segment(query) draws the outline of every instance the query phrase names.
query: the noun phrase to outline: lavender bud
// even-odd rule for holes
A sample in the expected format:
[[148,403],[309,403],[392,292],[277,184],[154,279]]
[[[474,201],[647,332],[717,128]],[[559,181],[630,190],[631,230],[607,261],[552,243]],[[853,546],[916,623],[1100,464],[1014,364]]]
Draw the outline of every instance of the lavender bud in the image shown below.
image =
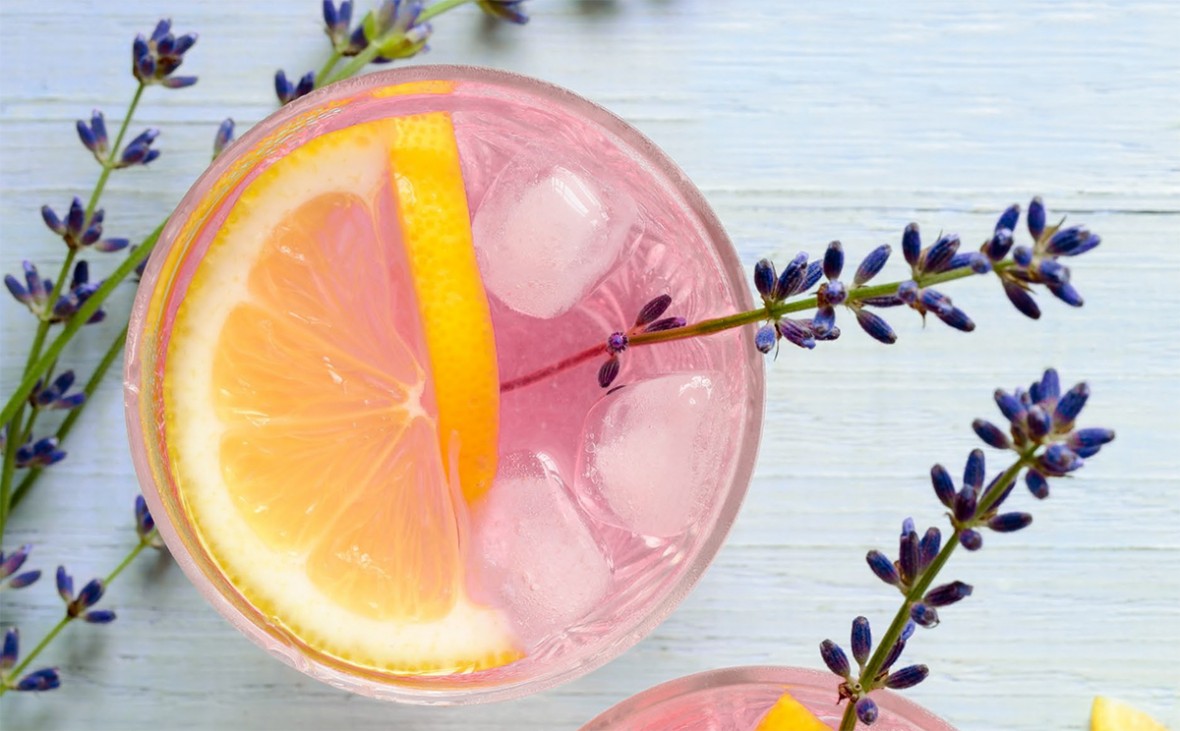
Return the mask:
[[918,266],[921,248],[921,241],[918,223],[911,223],[906,226],[903,233],[902,242],[903,255],[906,261],[913,267]]
[[837,280],[833,280],[821,286],[818,293],[820,300],[830,305],[838,305],[844,303],[847,298],[847,291],[843,283]]
[[1006,257],[1013,244],[1013,231],[1006,229],[1002,229],[995,232],[994,236],[984,245],[984,252],[989,259],[993,261],[1001,261]]
[[780,301],[803,290],[808,269],[806,252],[799,252],[786,267],[777,280],[772,291],[772,300]]
[[232,118],[227,118],[221,122],[215,135],[213,146],[213,158],[219,156],[234,138],[234,122]]
[[1052,256],[1076,256],[1087,252],[1098,246],[1101,242],[1101,238],[1080,225],[1057,230],[1050,238],[1045,248],[1046,252]]
[[1035,441],[1039,441],[1047,435],[1050,430],[1052,425],[1050,416],[1047,411],[1038,404],[1035,404],[1028,409],[1026,419],[1029,437]]
[[142,495],[137,495],[134,504],[134,511],[136,530],[138,536],[142,539],[146,537],[154,528],[154,520]]
[[894,344],[898,337],[889,324],[881,317],[865,309],[858,307],[854,311],[857,322],[866,333],[879,342],[886,344]]
[[1014,479],[1009,480],[1003,488],[997,488],[998,483],[1003,477],[1005,473],[1001,473],[994,478],[984,491],[984,494],[992,494],[995,490],[999,489],[999,493],[990,506],[993,510],[999,507],[1010,495],[1016,484]]
[[826,250],[823,261],[823,271],[827,279],[832,280],[838,279],[842,271],[844,263],[844,254],[841,242],[837,241],[831,241]]
[[668,317],[657,320],[643,328],[643,332],[647,333],[664,331],[677,328],[684,327],[687,322],[685,318],[681,317]]
[[821,656],[825,664],[831,672],[847,679],[850,675],[850,667],[848,659],[844,652],[837,644],[830,640],[825,640],[820,644]]
[[947,507],[952,507],[955,495],[955,488],[952,479],[946,469],[941,464],[936,464],[931,469],[931,479],[936,495],[941,503]]
[[875,702],[870,697],[866,696],[858,700],[855,707],[858,720],[865,725],[871,725],[876,722],[879,716],[879,711]]
[[941,547],[941,534],[938,528],[931,526],[926,532],[919,543],[919,570],[924,571],[931,564],[938,554]]
[[1115,438],[1115,434],[1113,430],[1102,428],[1089,428],[1079,430],[1070,434],[1067,444],[1076,451],[1080,449],[1090,449],[1104,445],[1110,442]]
[[620,360],[613,356],[601,365],[598,374],[598,382],[601,388],[606,388],[610,386],[619,374],[620,368]]
[[888,584],[896,586],[900,583],[900,578],[894,565],[883,553],[877,550],[870,550],[866,556],[866,560],[871,570],[879,579]]
[[15,665],[19,652],[19,630],[15,627],[11,627],[6,630],[3,644],[3,648],[0,652],[0,673],[6,673]]
[[115,612],[110,610],[92,610],[83,615],[84,621],[93,624],[107,624],[114,621],[117,618]]
[[823,273],[823,267],[821,262],[816,261],[809,264],[807,268],[802,287],[801,286],[800,291],[804,291],[808,290],[818,282]]
[[899,554],[898,567],[902,581],[907,584],[912,584],[916,579],[919,573],[919,557],[918,546],[919,540],[916,532],[910,531],[902,535],[899,541]]
[[920,602],[914,604],[911,608],[910,614],[911,618],[916,624],[926,628],[932,628],[938,625],[940,621],[936,609]]
[[914,623],[912,621],[908,621],[906,625],[904,625],[900,637],[901,641],[907,641],[914,633],[916,628]]
[[104,584],[101,580],[96,578],[85,584],[71,603],[70,601],[67,611],[71,617],[75,617],[79,616],[87,609],[95,605],[101,598],[105,590]]
[[643,306],[637,316],[635,323],[635,327],[640,327],[650,324],[659,318],[668,308],[672,301],[672,297],[668,294],[664,294],[656,297]]
[[870,624],[867,618],[860,616],[853,620],[851,628],[851,648],[854,659],[862,668],[868,660],[871,650],[872,641]]
[[982,486],[985,470],[985,459],[982,450],[978,449],[974,449],[969,455],[965,467],[963,479],[965,486],[969,486],[977,495]]
[[960,543],[966,550],[973,551],[979,550],[982,546],[983,541],[982,536],[979,532],[973,529],[967,529],[960,534]]
[[775,327],[771,325],[764,325],[757,330],[755,337],[755,344],[757,349],[764,354],[768,353],[773,350],[777,342],[778,335]]
[[1044,230],[1046,221],[1046,212],[1045,207],[1041,198],[1038,196],[1033,198],[1029,205],[1027,215],[1027,221],[1028,231],[1034,240],[1039,240]]
[[1000,389],[997,389],[994,394],[995,401],[1001,412],[1008,420],[1014,424],[1021,425],[1027,413],[1026,408],[1019,398]]
[[764,258],[755,264],[754,271],[754,281],[757,291],[765,298],[773,298],[774,290],[777,278],[773,263],[768,259]]
[[32,548],[32,544],[25,544],[7,556],[0,552],[0,579],[3,579],[17,572],[25,563]]
[[899,690],[910,688],[922,682],[929,675],[929,668],[925,665],[916,665],[904,668],[890,675],[885,682],[885,686],[890,689]]
[[39,692],[52,690],[60,687],[60,676],[56,668],[45,668],[29,674],[22,678],[16,685],[14,689],[18,691],[27,692]]
[[1052,475],[1063,475],[1082,467],[1082,459],[1074,452],[1063,444],[1052,444],[1040,456],[1037,462],[1038,468],[1042,471]]
[[888,260],[892,250],[890,245],[882,244],[869,253],[862,261],[854,275],[853,286],[858,287],[868,282],[879,273]]
[[1088,385],[1083,382],[1075,385],[1071,390],[1067,392],[1058,400],[1053,416],[1055,430],[1065,432],[1071,426],[1084,407],[1090,393]]
[[965,485],[957,494],[954,502],[953,509],[955,519],[960,522],[965,522],[974,518],[977,506],[977,498],[975,490],[969,485]]
[[995,231],[998,231],[1006,229],[1010,231],[1014,230],[1019,219],[1020,209],[1019,204],[1012,204],[1003,211],[996,224]]
[[926,272],[933,273],[945,270],[960,246],[960,241],[957,234],[949,234],[942,237],[932,246],[925,253],[921,260],[921,269]]
[[953,604],[971,595],[973,591],[973,587],[961,581],[955,581],[935,588],[929,591],[924,598],[923,602],[932,607],[941,607]]
[[988,421],[981,419],[975,419],[972,424],[972,428],[980,439],[990,446],[997,449],[1011,449],[1011,444],[1009,438],[1000,428]]
[[783,319],[778,322],[777,328],[782,337],[794,344],[800,347],[808,349],[814,349],[816,341],[814,332],[810,328],[797,321],[789,319]]
[[1013,512],[996,515],[992,517],[988,522],[988,527],[997,532],[1005,533],[1018,531],[1028,526],[1032,521],[1032,517],[1029,513]]
[[56,584],[58,592],[62,599],[69,604],[73,599],[73,579],[66,571],[63,566],[58,566],[56,574]]
[[1067,282],[1063,283],[1047,282],[1046,285],[1050,292],[1061,301],[1072,307],[1079,307],[1083,306],[1084,302],[1083,298],[1074,286]]
[[1049,493],[1049,485],[1044,475],[1034,469],[1029,469],[1025,475],[1025,482],[1031,493],[1038,499],[1044,499],[1048,497]]
[[1025,268],[1029,267],[1033,259],[1033,251],[1029,248],[1025,246],[1018,246],[1013,249],[1012,254],[1014,262],[1021,268]]
[[916,303],[919,295],[919,288],[916,282],[912,280],[908,280],[899,284],[896,295],[905,303],[912,306]]
[[[911,620],[907,622],[906,629],[903,633],[902,637],[891,647],[882,664],[881,669],[882,672],[887,672],[900,657],[906,646],[906,642],[915,629],[917,625]],[[908,630],[909,636],[904,632]]]
[[1024,285],[1005,278],[1003,281],[1003,287],[1006,295],[1012,304],[1023,314],[1031,319],[1039,319],[1041,313],[1039,307]]

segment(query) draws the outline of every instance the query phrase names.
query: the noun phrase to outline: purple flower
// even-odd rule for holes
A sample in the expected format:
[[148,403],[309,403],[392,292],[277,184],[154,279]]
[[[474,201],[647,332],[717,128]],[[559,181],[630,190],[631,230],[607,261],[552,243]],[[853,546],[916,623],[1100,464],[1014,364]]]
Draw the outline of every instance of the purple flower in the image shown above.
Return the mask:
[[859,666],[863,667],[868,660],[872,645],[871,627],[868,619],[860,615],[852,621],[850,641],[853,656]]
[[907,689],[916,685],[923,681],[929,675],[929,670],[927,666],[923,665],[914,665],[902,669],[890,674],[885,683],[885,687],[895,690]]
[[155,527],[154,520],[142,495],[137,495],[134,504],[134,515],[136,532],[140,539],[147,542],[155,547],[159,547],[157,540],[158,536],[154,535]]
[[506,21],[518,24],[524,24],[528,22],[528,18],[523,8],[524,0],[477,0],[478,5],[484,12],[493,17]]
[[290,81],[283,70],[276,71],[274,85],[276,94],[281,106],[309,94],[315,88],[315,73],[310,71],[303,76],[295,84]]
[[420,0],[383,0],[377,9],[367,14],[360,25],[352,34],[343,55],[355,55],[372,43],[379,49],[379,55],[373,60],[379,63],[401,58],[409,58],[427,49],[427,41],[432,32],[432,26],[428,23],[419,23],[418,18],[425,6]]
[[353,4],[352,0],[343,0],[338,8],[332,0],[323,0],[323,16],[325,24],[325,32],[328,36],[335,50],[340,51],[347,47],[349,36],[352,14]]
[[57,668],[46,668],[32,672],[25,676],[14,686],[14,690],[25,692],[39,692],[53,690],[60,687],[60,676]]
[[86,583],[75,596],[73,590],[74,582],[63,566],[59,566],[56,575],[58,593],[66,604],[66,614],[70,619],[81,618],[88,622],[98,624],[105,624],[115,620],[115,612],[108,610],[92,610],[91,608],[100,601],[105,591],[105,584],[100,578],[95,578]]
[[109,142],[103,114],[100,110],[95,109],[92,113],[90,124],[83,120],[77,121],[76,126],[79,137],[84,146],[93,153],[94,157],[100,162],[104,162],[109,149]]
[[2,648],[0,651],[0,674],[5,674],[14,667],[19,656],[19,630],[15,627],[9,627],[5,633]]
[[871,725],[876,722],[879,716],[879,710],[876,703],[870,697],[866,696],[859,699],[856,703],[855,709],[858,720],[865,725]]
[[71,394],[67,393],[74,383],[76,374],[71,370],[67,370],[56,377],[52,383],[45,387],[39,380],[28,398],[35,409],[66,410],[76,408],[84,403],[86,396],[84,392],[78,391]]
[[16,589],[26,587],[36,582],[42,574],[41,570],[32,570],[21,573],[17,573],[25,563],[32,548],[31,544],[26,544],[9,554],[0,551],[0,583],[7,582],[7,588]]
[[104,252],[118,251],[128,246],[129,240],[120,238],[102,238],[103,224],[105,213],[102,209],[96,210],[87,218],[85,207],[80,198],[76,197],[72,201],[64,220],[58,217],[57,213],[48,205],[42,206],[42,217],[48,227],[62,238],[69,248],[77,250],[88,247]]
[[821,656],[825,664],[831,672],[846,679],[850,677],[851,669],[848,659],[842,648],[830,640],[824,640],[820,646]]
[[[234,122],[232,118],[227,118],[221,122],[214,137],[213,148],[213,157],[215,160],[234,139]],[[325,0],[326,5],[330,3],[330,0]]]
[[58,448],[58,441],[56,437],[47,437],[34,441],[30,437],[29,441],[18,448],[15,457],[15,467],[20,468],[45,468],[63,460],[68,454]]
[[159,157],[160,151],[151,147],[153,143],[159,134],[159,129],[149,128],[138,135],[129,143],[124,148],[119,160],[116,164],[115,168],[124,168],[136,165],[147,165]]
[[161,19],[149,37],[137,35],[133,42],[132,51],[132,73],[141,84],[159,84],[167,88],[183,88],[194,84],[198,81],[196,76],[174,76],[173,74],[182,63],[185,55],[197,40],[197,34],[187,34],[176,37],[171,31],[171,19]]

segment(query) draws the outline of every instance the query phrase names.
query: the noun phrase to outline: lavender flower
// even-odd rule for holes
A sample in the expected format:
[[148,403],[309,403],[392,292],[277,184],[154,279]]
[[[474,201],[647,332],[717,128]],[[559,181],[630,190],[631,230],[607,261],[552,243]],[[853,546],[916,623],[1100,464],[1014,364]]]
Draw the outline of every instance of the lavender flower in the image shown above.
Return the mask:
[[16,468],[45,468],[63,460],[68,454],[58,448],[58,441],[56,437],[46,437],[33,442],[31,436],[29,441],[19,447],[16,452],[14,461]]
[[60,218],[53,208],[45,204],[41,209],[42,217],[48,228],[61,237],[69,248],[76,250],[88,247],[98,251],[107,252],[118,251],[128,246],[129,240],[121,238],[102,238],[105,214],[104,209],[97,209],[87,218],[84,203],[76,196],[72,201],[64,219]]
[[63,566],[59,566],[56,573],[56,580],[58,592],[66,604],[66,614],[70,619],[81,618],[89,623],[102,624],[109,623],[115,619],[115,612],[108,610],[92,610],[91,608],[100,601],[105,591],[105,584],[101,579],[95,578],[86,583],[75,596],[73,589],[74,582]]
[[524,24],[528,22],[528,18],[523,8],[523,0],[477,0],[478,5],[484,12],[493,17],[513,23]]
[[[69,289],[60,296],[56,304],[50,309],[48,300],[53,287],[52,281],[40,277],[37,268],[29,261],[22,262],[25,273],[24,285],[12,275],[5,275],[5,285],[14,298],[25,306],[40,319],[53,323],[63,322],[71,317],[84,302],[97,290],[101,283],[93,283],[89,281],[88,265],[83,259],[76,263]],[[99,309],[88,320],[86,324],[98,322],[105,318],[105,312]]]
[[[232,118],[227,118],[221,122],[214,137],[213,148],[213,159],[216,159],[234,139],[234,122]],[[330,0],[326,0],[326,3],[330,3]]]
[[315,88],[315,73],[309,71],[295,83],[290,82],[283,70],[278,70],[276,74],[274,83],[276,95],[281,105],[289,103],[310,93]]
[[671,305],[672,299],[670,295],[664,294],[654,298],[641,307],[632,326],[626,332],[617,331],[608,336],[605,348],[608,358],[601,366],[598,372],[598,383],[603,388],[609,387],[617,377],[621,369],[620,355],[629,347],[631,337],[638,334],[659,332],[684,327],[686,320],[682,317],[662,317]]
[[[992,423],[977,419],[972,429],[990,446],[1015,452],[1015,463],[984,485],[986,466],[983,452],[976,448],[967,458],[961,487],[957,489],[947,469],[935,464],[930,473],[936,497],[949,511],[955,539],[943,547],[939,530],[932,527],[919,539],[913,519],[903,520],[897,562],[892,562],[881,552],[873,549],[865,558],[876,577],[899,589],[905,598],[882,644],[870,655],[872,640],[867,618],[857,616],[852,625],[851,642],[859,673],[854,677],[844,651],[829,639],[821,643],[821,657],[828,669],[841,678],[839,700],[848,702],[841,728],[850,728],[855,718],[868,725],[877,718],[876,705],[868,698],[876,688],[905,689],[921,683],[930,673],[926,665],[913,665],[892,672],[916,626],[935,628],[940,622],[939,610],[972,596],[973,586],[958,580],[931,586],[952,551],[959,545],[972,552],[982,548],[984,527],[1001,534],[1022,530],[1033,522],[1030,513],[999,510],[1011,494],[1021,471],[1026,471],[1026,482],[1038,499],[1048,496],[1047,480],[1080,469],[1083,455],[1092,456],[1115,437],[1112,431],[1099,428],[1075,428],[1076,420],[1089,396],[1089,388],[1082,382],[1062,395],[1057,371],[1049,369],[1028,388],[1011,392],[997,391],[994,399],[1010,425],[1010,437]],[[902,244],[912,266],[938,261],[946,253],[923,257],[916,242],[917,227],[910,227]],[[999,231],[1013,225],[1014,209],[1008,209],[996,226]]]
[[412,57],[427,49],[427,41],[433,30],[429,23],[419,23],[418,19],[425,5],[419,0],[383,0],[376,10],[367,14],[358,30],[360,37],[355,31],[351,39],[350,50],[355,47],[357,54],[371,43],[377,46],[379,53],[375,61],[379,62]]
[[181,88],[193,85],[197,82],[197,76],[174,76],[173,74],[182,63],[185,55],[197,41],[197,34],[189,34],[175,36],[171,31],[171,20],[162,18],[148,38],[137,34],[132,47],[132,73],[141,84],[158,84],[168,88]]
[[343,0],[338,7],[332,0],[323,0],[323,16],[325,24],[325,31],[335,50],[342,51],[347,47],[349,40],[349,31],[351,23],[353,4],[352,0]]
[[84,146],[93,153],[94,157],[101,163],[105,162],[109,147],[109,142],[103,114],[100,110],[95,109],[92,113],[92,117],[89,124],[83,120],[77,121],[76,126],[79,137]]
[[26,587],[36,582],[42,574],[41,570],[32,570],[18,573],[25,563],[32,549],[29,543],[6,555],[3,551],[0,551],[0,587],[15,589]]
[[129,143],[125,146],[114,168],[124,168],[136,165],[147,165],[159,157],[160,151],[151,147],[153,143],[159,134],[159,129],[149,128],[138,135]]
[[67,393],[74,383],[75,375],[72,370],[68,370],[57,376],[51,384],[45,385],[39,380],[29,398],[30,403],[35,409],[54,410],[70,410],[80,406],[87,400],[84,392]]
[[39,692],[53,690],[60,687],[60,676],[57,668],[46,668],[32,672],[24,677],[12,688],[17,691],[28,692]]

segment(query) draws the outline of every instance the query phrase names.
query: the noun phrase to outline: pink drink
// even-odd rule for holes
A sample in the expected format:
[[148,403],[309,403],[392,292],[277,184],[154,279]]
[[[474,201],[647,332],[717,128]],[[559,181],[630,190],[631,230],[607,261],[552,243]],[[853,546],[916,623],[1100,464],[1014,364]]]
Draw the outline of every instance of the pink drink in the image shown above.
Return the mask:
[[[241,631],[287,663],[323,681],[374,697],[422,703],[462,703],[522,696],[585,673],[623,652],[662,620],[688,591],[713,557],[733,520],[752,471],[762,415],[762,362],[744,330],[632,349],[622,352],[622,371],[609,392],[596,383],[608,334],[629,329],[643,305],[658,295],[672,295],[668,313],[694,321],[752,307],[744,274],[721,227],[699,193],[656,147],[619,119],[568,92],[510,74],[459,67],[421,67],[381,73],[342,83],[292,104],[259,125],[218,159],[179,206],[154,253],[136,305],[128,361],[128,419],[137,469],[162,533],[181,565],[206,598]],[[458,149],[475,253],[490,309],[500,380],[498,473],[486,495],[472,503],[454,501],[466,571],[462,591],[509,636],[518,660],[492,667],[406,672],[377,659],[362,660],[318,646],[276,602],[261,610],[237,582],[251,563],[247,548],[234,551],[235,566],[209,552],[206,534],[220,530],[216,512],[194,521],[184,490],[170,465],[161,401],[171,323],[199,264],[240,195],[270,165],[322,135],[383,119],[437,112],[449,115]],[[397,84],[446,81],[445,92],[386,93]],[[275,362],[275,374],[290,377],[288,363]],[[333,626],[348,626],[347,616],[336,613]],[[398,641],[374,633],[374,645]]]
[[[611,708],[582,727],[581,731],[755,731],[762,719],[785,691],[833,729],[839,727],[845,706],[837,704],[837,678],[830,673],[803,669],[775,667],[741,667],[709,671],[673,680],[640,693]],[[878,719],[871,727],[857,726],[875,731],[955,731],[952,727],[897,694],[887,691],[878,691],[872,695],[880,710]]]

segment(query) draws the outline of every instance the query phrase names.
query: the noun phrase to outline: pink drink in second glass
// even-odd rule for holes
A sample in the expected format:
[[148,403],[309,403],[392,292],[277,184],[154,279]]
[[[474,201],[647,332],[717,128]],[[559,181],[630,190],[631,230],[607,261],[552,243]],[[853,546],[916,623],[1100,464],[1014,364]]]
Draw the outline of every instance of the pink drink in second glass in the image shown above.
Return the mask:
[[[667,682],[636,695],[611,708],[582,727],[581,731],[755,731],[764,717],[785,692],[813,713],[818,719],[834,729],[839,727],[845,705],[837,703],[837,678],[830,673],[804,669],[775,667],[738,667],[705,672]],[[881,714],[871,727],[872,731],[954,731],[953,727],[898,695],[886,690],[872,694]]]

